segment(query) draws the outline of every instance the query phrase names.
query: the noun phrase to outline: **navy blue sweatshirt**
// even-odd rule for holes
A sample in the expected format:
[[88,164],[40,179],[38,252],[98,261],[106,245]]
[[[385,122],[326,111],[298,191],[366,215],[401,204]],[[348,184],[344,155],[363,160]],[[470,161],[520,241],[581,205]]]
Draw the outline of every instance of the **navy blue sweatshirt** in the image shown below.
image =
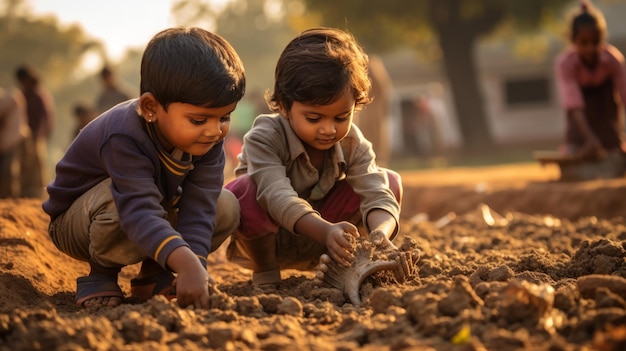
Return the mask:
[[[96,118],[79,133],[57,165],[55,178],[47,187],[49,198],[43,204],[43,209],[53,220],[69,208],[78,197],[108,177],[112,180],[111,190],[119,213],[121,227],[134,242],[165,268],[168,255],[177,247],[187,246],[206,264],[213,234],[217,199],[223,186],[225,158],[222,141],[203,156],[189,158],[185,161],[176,160],[161,148],[155,138],[151,138],[148,124],[137,113],[137,98],[118,105]],[[178,207],[178,224],[174,229],[166,218],[166,207]]]

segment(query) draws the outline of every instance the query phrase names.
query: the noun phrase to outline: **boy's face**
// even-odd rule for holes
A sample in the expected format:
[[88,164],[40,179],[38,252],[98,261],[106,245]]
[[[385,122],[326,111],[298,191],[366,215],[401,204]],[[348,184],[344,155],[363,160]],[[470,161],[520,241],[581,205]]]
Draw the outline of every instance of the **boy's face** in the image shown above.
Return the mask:
[[[215,108],[201,107],[185,103],[170,103],[167,113],[159,103],[156,113],[152,118],[152,123],[155,123],[155,127],[158,139],[164,149],[170,152],[176,148],[194,156],[199,156],[203,155],[213,148],[217,143],[225,138],[229,131],[230,125],[230,114],[236,109],[237,102],[226,106]],[[150,117],[143,116],[149,121]]]
[[294,101],[290,110],[288,112],[281,107],[281,114],[290,121],[290,125],[296,134],[302,141],[308,150],[315,150],[324,151],[329,149],[347,135],[351,127],[354,113],[355,101],[348,89],[335,101],[326,105],[310,105]]

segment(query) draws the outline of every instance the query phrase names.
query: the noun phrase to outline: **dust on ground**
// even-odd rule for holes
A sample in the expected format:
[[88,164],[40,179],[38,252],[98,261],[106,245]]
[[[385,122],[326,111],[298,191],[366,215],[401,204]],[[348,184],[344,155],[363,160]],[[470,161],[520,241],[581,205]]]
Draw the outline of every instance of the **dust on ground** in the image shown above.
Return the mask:
[[[127,304],[109,310],[87,311],[76,308],[74,301],[75,278],[88,273],[88,266],[60,253],[49,240],[46,229],[48,221],[38,200],[0,200],[0,350],[209,350],[626,350],[626,227],[623,219],[626,179],[565,184],[553,182],[558,173],[531,165],[485,168],[402,173],[405,188],[400,236],[396,243],[407,239],[421,251],[417,278],[398,284],[384,284],[373,274],[361,287],[362,306],[354,307],[340,290],[314,285],[312,272],[286,271],[284,284],[276,291],[260,292],[250,286],[250,272],[226,261],[221,250],[209,258],[210,273],[218,281],[218,290],[212,295],[210,310],[181,309],[172,301],[157,297],[143,304]],[[118,282],[127,295],[137,267],[124,268]]]

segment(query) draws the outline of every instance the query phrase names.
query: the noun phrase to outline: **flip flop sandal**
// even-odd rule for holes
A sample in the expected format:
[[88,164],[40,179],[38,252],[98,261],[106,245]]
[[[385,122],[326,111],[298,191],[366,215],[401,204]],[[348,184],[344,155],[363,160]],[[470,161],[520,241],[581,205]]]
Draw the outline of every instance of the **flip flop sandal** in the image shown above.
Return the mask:
[[173,283],[175,278],[171,272],[163,271],[154,275],[142,278],[135,278],[130,280],[131,288],[131,298],[132,302],[142,303],[149,300],[151,298],[156,295],[162,295],[170,300],[176,297],[176,291]]
[[85,302],[91,299],[99,297],[117,297],[124,301],[124,295],[117,283],[117,276],[107,276],[95,275],[93,276],[84,276],[77,278],[76,301],[78,306],[83,307]]
[[280,270],[273,270],[271,271],[253,273],[252,278],[252,282],[253,286],[260,289],[264,291],[269,290],[277,289],[277,288],[281,282],[281,277]]

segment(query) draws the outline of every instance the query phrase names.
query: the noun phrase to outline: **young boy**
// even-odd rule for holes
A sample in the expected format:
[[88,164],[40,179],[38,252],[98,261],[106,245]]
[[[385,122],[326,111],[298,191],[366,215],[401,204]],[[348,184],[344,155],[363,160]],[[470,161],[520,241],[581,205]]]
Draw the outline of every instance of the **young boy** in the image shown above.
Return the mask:
[[89,262],[91,270],[88,276],[78,278],[76,298],[78,305],[89,307],[118,306],[124,297],[117,283],[118,273],[123,266],[143,262],[138,276],[131,281],[131,297],[141,302],[156,294],[171,294],[174,286],[176,299],[181,306],[207,307],[209,298],[208,284],[213,282],[207,271],[206,262],[208,254],[218,248],[239,223],[239,208],[235,197],[226,191],[222,192],[224,163],[223,140],[229,131],[230,115],[245,92],[244,67],[234,49],[221,37],[199,28],[171,28],[156,34],[148,44],[142,57],[140,97],[121,104],[101,115],[84,128],[69,147],[56,169],[56,179],[48,185],[49,198],[42,206],[51,218],[49,233],[56,246],[71,257]]
[[241,210],[241,225],[235,233],[227,254],[230,259],[253,271],[252,283],[262,289],[273,289],[281,282],[280,270],[288,268],[306,270],[312,269],[318,264],[320,256],[327,252],[336,263],[347,265],[354,259],[349,240],[343,234],[359,236],[359,230],[377,245],[394,245],[389,241],[397,233],[402,187],[398,173],[378,167],[371,144],[352,123],[355,111],[369,102],[368,58],[353,36],[340,30],[329,28],[317,28],[305,31],[290,42],[281,54],[276,67],[274,92],[269,98],[269,108],[277,114],[258,116],[251,130],[246,134],[236,173],[237,178],[225,186],[238,197]]

